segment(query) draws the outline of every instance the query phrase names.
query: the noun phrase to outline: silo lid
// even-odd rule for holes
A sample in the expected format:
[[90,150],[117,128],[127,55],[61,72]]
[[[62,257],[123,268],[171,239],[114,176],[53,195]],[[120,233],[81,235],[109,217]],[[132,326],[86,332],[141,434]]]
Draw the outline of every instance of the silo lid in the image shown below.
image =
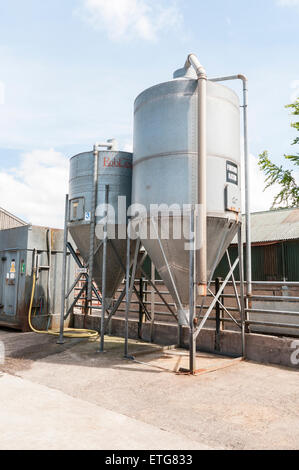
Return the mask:
[[185,67],[179,69],[174,72],[173,77],[175,79],[181,78],[192,79],[197,79],[197,76],[195,71],[193,67],[189,67],[187,70]]

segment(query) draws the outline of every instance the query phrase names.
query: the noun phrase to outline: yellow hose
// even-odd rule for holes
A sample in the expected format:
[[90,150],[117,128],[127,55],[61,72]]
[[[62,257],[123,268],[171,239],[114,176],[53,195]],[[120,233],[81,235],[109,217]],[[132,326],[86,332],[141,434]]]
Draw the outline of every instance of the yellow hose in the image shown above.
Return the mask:
[[[29,310],[28,315],[28,322],[30,327],[33,332],[41,334],[48,334],[56,336],[59,336],[60,333],[59,330],[51,330],[43,331],[35,329],[32,324],[31,319],[32,309],[35,291],[36,283],[36,268],[33,271],[33,279],[31,295]],[[98,332],[94,330],[81,329],[77,329],[66,328],[64,331],[64,337],[75,338],[89,338],[89,339],[98,337]]]

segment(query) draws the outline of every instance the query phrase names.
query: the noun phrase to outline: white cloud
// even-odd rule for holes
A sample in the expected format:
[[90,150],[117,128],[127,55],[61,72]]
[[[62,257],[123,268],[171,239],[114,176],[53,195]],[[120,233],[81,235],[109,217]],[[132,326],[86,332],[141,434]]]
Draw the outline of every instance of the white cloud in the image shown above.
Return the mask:
[[174,0],[169,1],[167,6],[163,6],[162,1],[140,0],[83,0],[83,6],[75,12],[90,23],[96,28],[104,30],[112,40],[120,40],[136,38],[148,41],[156,41],[160,33],[170,30],[178,28],[182,21],[182,16]]
[[0,105],[3,105],[5,101],[5,87],[4,83],[0,81]]
[[276,0],[276,3],[280,6],[299,6],[299,0]]
[[62,228],[64,216],[64,200],[68,184],[68,161],[61,153],[51,150],[36,150],[22,155],[21,162],[18,168],[6,170],[0,172],[0,194],[1,206],[27,221],[37,225],[42,225]]

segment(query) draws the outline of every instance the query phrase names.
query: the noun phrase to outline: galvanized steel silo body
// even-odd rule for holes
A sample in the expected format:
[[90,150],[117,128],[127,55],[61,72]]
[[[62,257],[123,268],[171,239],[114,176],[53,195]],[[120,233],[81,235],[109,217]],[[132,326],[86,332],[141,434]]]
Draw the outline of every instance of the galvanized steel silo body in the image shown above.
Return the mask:
[[[121,261],[125,266],[126,260],[126,212],[131,202],[132,172],[132,153],[107,150],[99,152],[98,158],[96,199],[98,207],[105,204],[105,190],[108,185],[108,203],[113,209],[115,216],[115,224],[109,217],[108,228],[108,235],[115,233],[115,238],[112,242],[117,250]],[[89,259],[91,216],[93,203],[93,186],[94,156],[93,152],[87,152],[74,156],[70,161],[69,201],[69,230],[86,264]],[[107,298],[112,298],[123,277],[123,270],[110,244],[107,245],[107,255],[106,294]],[[102,248],[100,248],[94,258],[94,279],[100,289],[102,285]],[[96,233],[100,234],[98,225],[103,225],[103,219],[101,214],[97,211],[96,220],[97,228]],[[119,196],[125,197],[124,210],[119,211]],[[94,246],[96,250],[102,240],[95,237]]]
[[[140,94],[135,101],[134,136],[133,190],[132,203],[144,204],[149,214],[151,204],[191,204],[197,204],[198,112],[198,83],[193,70],[189,69],[183,78],[179,72],[180,78],[154,86]],[[229,88],[207,81],[207,205],[208,273],[210,278],[215,268],[237,231],[238,215],[240,208],[240,121],[239,100],[235,93]],[[188,253],[184,248],[185,240],[172,240],[161,240],[167,260],[176,284],[181,303],[186,306],[189,302],[188,281]],[[161,276],[177,302],[177,296],[169,275],[169,271],[157,240],[143,239],[143,243],[155,264]],[[150,225],[149,218],[143,217],[143,223]],[[184,224],[189,225],[189,221],[185,217]]]

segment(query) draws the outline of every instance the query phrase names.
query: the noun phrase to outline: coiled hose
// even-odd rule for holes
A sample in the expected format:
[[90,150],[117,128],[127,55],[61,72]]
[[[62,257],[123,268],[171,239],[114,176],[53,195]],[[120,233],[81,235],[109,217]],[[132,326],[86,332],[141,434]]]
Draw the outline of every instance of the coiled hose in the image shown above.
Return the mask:
[[[36,270],[34,267],[33,274],[33,278],[31,296],[29,309],[28,316],[28,322],[30,327],[33,332],[41,334],[48,334],[56,336],[59,336],[60,333],[59,330],[46,330],[44,331],[35,329],[32,324],[31,319],[32,309],[35,291],[36,283]],[[64,331],[64,336],[71,338],[83,338],[94,339],[98,337],[98,332],[94,330],[81,329],[77,329],[66,328]]]

